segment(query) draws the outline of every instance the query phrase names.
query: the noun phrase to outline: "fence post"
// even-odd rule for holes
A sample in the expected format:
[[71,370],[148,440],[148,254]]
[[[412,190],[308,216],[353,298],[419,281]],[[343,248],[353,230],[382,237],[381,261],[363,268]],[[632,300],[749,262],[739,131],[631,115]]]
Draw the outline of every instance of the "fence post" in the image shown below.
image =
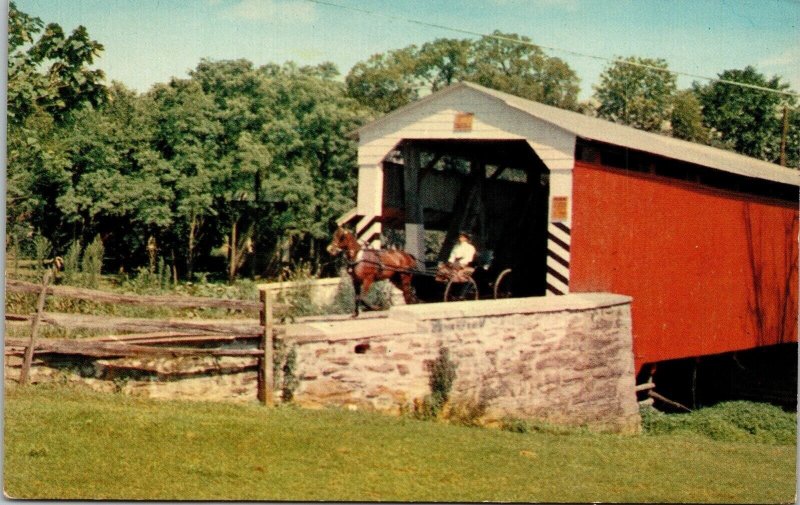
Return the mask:
[[53,268],[49,269],[44,273],[42,288],[39,294],[36,313],[33,318],[31,328],[30,338],[26,350],[19,380],[19,384],[24,385],[28,383],[29,374],[32,363],[35,345],[35,341],[38,331],[39,322],[44,309],[47,291],[49,283],[55,271],[56,266]]
[[263,304],[261,315],[261,321],[264,329],[260,347],[264,352],[263,357],[259,359],[258,395],[258,399],[267,406],[271,406],[274,404],[273,393],[274,386],[273,369],[273,336],[274,324],[272,300],[272,295],[270,291],[263,288],[260,292],[260,297]]

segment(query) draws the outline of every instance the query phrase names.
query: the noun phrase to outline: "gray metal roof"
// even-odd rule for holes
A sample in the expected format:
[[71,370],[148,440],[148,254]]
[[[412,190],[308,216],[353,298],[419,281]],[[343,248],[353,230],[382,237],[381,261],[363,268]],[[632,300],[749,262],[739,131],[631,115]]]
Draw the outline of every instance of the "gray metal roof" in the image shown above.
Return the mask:
[[579,137],[629,148],[744,176],[800,186],[800,171],[742,155],[737,153],[640,130],[634,128],[536,102],[467,82],[463,82],[452,86],[464,86],[500,99],[508,105],[572,133]]

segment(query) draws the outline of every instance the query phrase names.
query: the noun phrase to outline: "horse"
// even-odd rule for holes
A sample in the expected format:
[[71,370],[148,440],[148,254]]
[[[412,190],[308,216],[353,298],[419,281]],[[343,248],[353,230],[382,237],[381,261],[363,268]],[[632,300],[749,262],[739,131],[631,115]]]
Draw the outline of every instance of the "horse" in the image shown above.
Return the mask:
[[327,247],[328,253],[335,257],[343,252],[348,262],[348,271],[352,279],[355,292],[355,306],[353,317],[357,317],[359,313],[359,306],[363,305],[367,310],[376,310],[363,299],[374,282],[381,280],[388,280],[402,291],[405,302],[409,304],[416,302],[411,285],[413,274],[417,266],[417,260],[411,255],[401,250],[384,250],[368,248],[362,248],[352,232],[339,226],[334,233],[331,243]]

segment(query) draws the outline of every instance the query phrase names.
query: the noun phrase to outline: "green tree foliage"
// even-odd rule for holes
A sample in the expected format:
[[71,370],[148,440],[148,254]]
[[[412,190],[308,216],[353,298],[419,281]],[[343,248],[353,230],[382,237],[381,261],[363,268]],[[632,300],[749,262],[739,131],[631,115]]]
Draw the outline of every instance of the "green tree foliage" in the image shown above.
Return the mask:
[[215,250],[227,251],[227,273],[232,279],[245,264],[253,274],[280,267],[270,260],[278,248],[292,257],[305,257],[318,270],[323,262],[323,245],[331,221],[353,206],[356,183],[355,144],[348,134],[366,121],[368,111],[347,96],[335,66],[329,63],[311,67],[268,65],[256,68],[248,60],[201,61],[189,77],[154,86],[147,94],[137,94],[116,83],[109,88],[101,87],[102,74],[88,67],[102,48],[80,28],[68,37],[55,25],[49,25],[37,40],[44,23],[17,10],[12,2],[9,23],[9,163],[8,176],[9,230],[13,236],[44,236],[52,241],[55,254],[65,254],[75,241],[86,244],[101,236],[109,266],[131,272],[151,261],[153,251],[188,278],[198,268],[220,271],[213,265]]
[[416,100],[422,94],[435,91],[455,82],[466,80],[533,100],[568,109],[578,109],[579,78],[563,60],[548,56],[527,37],[495,31],[492,35],[476,40],[438,39],[418,47],[414,45],[401,49],[374,55],[364,62],[357,63],[346,77],[348,95],[376,111],[385,113]]
[[672,129],[672,135],[677,138],[700,143],[707,143],[709,140],[709,132],[703,123],[703,112],[702,107],[695,93],[690,90],[681,90],[674,95],[673,106],[670,121]]
[[161,240],[172,244],[190,275],[197,259],[206,260],[212,248],[224,244],[228,277],[232,278],[247,264],[261,272],[274,266],[269,263],[276,249],[286,247],[292,256],[302,256],[319,267],[322,260],[322,241],[328,236],[330,223],[353,205],[355,190],[355,145],[346,135],[364,122],[367,112],[344,94],[344,86],[335,79],[338,74],[331,64],[307,67],[268,65],[256,68],[247,60],[215,61],[203,60],[188,78],[157,86],[149,93],[155,104],[157,121],[155,143],[172,176],[174,224]]
[[491,36],[482,37],[474,45],[470,71],[466,78],[488,87],[507,92],[518,96],[567,109],[576,109],[579,89],[579,79],[572,69],[561,59],[553,57],[549,57],[527,37],[495,31]]
[[786,166],[794,168],[800,168],[800,111],[796,108],[791,109],[787,106],[786,110],[787,114],[787,125],[786,146],[785,150],[786,156]]
[[37,109],[41,109],[58,120],[64,120],[66,115],[87,102],[97,106],[105,97],[104,75],[102,71],[88,68],[104,47],[89,37],[85,27],[79,26],[67,37],[60,25],[53,23],[44,26],[42,20],[19,11],[13,1],[9,4],[8,35],[8,77],[7,98],[9,124],[22,125]]
[[10,236],[20,238],[38,230],[60,243],[60,218],[56,200],[63,188],[70,183],[68,145],[64,138],[64,132],[74,116],[88,106],[96,106],[105,102],[106,94],[102,71],[90,69],[90,65],[103,49],[102,44],[90,39],[85,27],[77,27],[68,37],[59,25],[51,23],[45,26],[41,19],[17,10],[15,2],[9,4],[8,30],[7,137],[7,228]]
[[391,51],[385,54],[377,54],[370,57],[367,61],[357,63],[346,76],[348,95],[367,107],[381,113],[386,113],[416,100],[419,96],[419,92],[415,77],[416,56],[417,50],[416,46],[410,46],[403,49]]
[[[707,127],[711,128],[719,141],[740,153],[772,162],[779,161],[782,124],[781,118],[784,105],[792,109],[797,102],[792,96],[733,85],[725,82],[715,81],[705,86],[695,84],[694,89],[703,107],[704,123]],[[782,91],[789,90],[789,85],[776,76],[768,79],[751,65],[741,70],[727,70],[717,75],[721,80],[738,82]],[[796,152],[800,144],[789,145],[789,150]]]
[[671,118],[673,97],[676,91],[676,76],[668,72],[667,62],[662,59],[627,57],[613,63],[605,69],[595,90],[595,97],[600,104],[597,111],[599,117],[649,131],[663,131]]

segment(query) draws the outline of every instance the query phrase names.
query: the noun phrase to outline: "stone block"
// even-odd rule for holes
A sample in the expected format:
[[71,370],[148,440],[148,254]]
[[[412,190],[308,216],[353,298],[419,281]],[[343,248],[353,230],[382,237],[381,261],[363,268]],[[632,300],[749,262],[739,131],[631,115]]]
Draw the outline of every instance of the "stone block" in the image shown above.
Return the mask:
[[365,368],[370,371],[380,373],[386,373],[395,371],[395,366],[388,363],[381,363],[379,364],[367,365]]

